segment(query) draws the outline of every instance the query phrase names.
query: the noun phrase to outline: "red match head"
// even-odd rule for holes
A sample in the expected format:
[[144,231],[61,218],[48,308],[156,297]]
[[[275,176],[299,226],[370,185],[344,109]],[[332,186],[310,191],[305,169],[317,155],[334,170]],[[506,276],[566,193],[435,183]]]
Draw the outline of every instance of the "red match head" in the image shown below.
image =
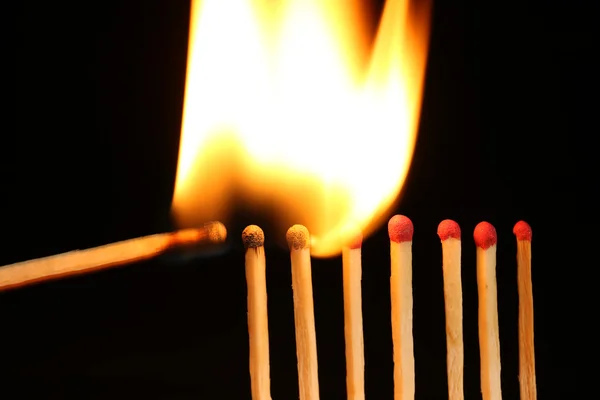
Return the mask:
[[497,241],[497,235],[494,226],[489,223],[484,221],[479,223],[475,228],[474,233],[474,239],[476,246],[481,248],[485,250],[492,246],[496,245]]
[[461,231],[459,225],[455,221],[448,219],[441,221],[438,227],[437,233],[441,240],[444,241],[451,238],[461,240]]
[[517,240],[522,240],[531,241],[532,239],[532,230],[530,226],[527,222],[523,221],[518,221],[515,225],[513,229],[513,232],[516,236]]
[[389,236],[391,241],[398,243],[412,241],[414,230],[413,224],[411,220],[407,217],[402,215],[394,215],[389,221],[388,226],[388,230]]

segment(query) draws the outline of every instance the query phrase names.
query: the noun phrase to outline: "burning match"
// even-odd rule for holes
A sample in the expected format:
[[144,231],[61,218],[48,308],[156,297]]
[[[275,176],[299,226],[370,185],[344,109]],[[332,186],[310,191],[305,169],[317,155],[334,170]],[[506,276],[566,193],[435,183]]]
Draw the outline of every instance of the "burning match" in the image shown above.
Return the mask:
[[299,394],[300,400],[319,400],[319,395],[317,347],[314,314],[310,252],[310,237],[307,228],[301,225],[293,225],[287,232],[286,237],[290,250],[295,321],[298,370]]
[[271,400],[270,385],[269,345],[268,322],[267,294],[265,270],[266,266],[264,247],[264,234],[261,228],[255,225],[249,225],[242,233],[242,240],[246,249],[245,260],[248,299],[247,297],[248,317],[251,390],[253,400]]
[[[345,244],[339,231],[351,221],[369,234],[383,221],[405,182],[416,145],[428,54],[430,30],[430,1],[423,1],[416,8],[408,0],[386,0],[375,32],[368,18],[370,6],[363,1],[323,1],[283,0],[274,7],[271,1],[246,1],[191,0],[183,114],[172,211],[178,226],[185,228],[210,218],[225,220],[236,214],[236,206],[267,208],[277,230],[286,231],[291,259],[300,399],[307,400],[319,399],[317,352],[310,257],[332,257],[344,252],[344,290],[347,357],[347,388],[350,396],[364,397],[364,366],[361,299],[361,249]],[[403,254],[413,237],[408,242],[392,243],[394,271],[393,277],[397,348],[397,389],[411,395],[396,398],[414,397],[414,368],[412,334],[412,308],[411,257]],[[344,150],[340,151],[339,135],[334,132],[344,132]],[[306,227],[292,224],[299,221],[311,229],[312,241]],[[357,155],[365,155],[364,162],[357,162]],[[254,251],[247,249],[246,258]]]
[[519,299],[519,315],[518,319],[519,327],[519,368],[520,396],[522,400],[533,400],[537,399],[536,377],[535,368],[534,333],[534,322],[533,299],[531,264],[531,250],[532,230],[528,223],[524,221],[518,221],[513,230],[517,240],[518,293]]
[[[235,215],[240,198],[247,206],[260,208],[268,204],[269,212],[279,216],[272,221],[278,231],[284,232],[298,220],[310,228],[312,257],[332,257],[341,253],[343,245],[338,230],[350,221],[359,225],[367,235],[375,229],[375,221],[381,221],[399,193],[408,173],[417,138],[428,52],[430,25],[430,1],[387,0],[379,18],[377,32],[372,31],[368,16],[373,5],[357,0],[338,1],[284,0],[276,2],[261,0],[252,1],[191,0],[185,91],[176,179],[172,205],[173,217],[182,229],[206,220],[226,220]],[[335,132],[344,132],[344,149],[340,151],[340,136]],[[357,162],[357,155],[361,155],[363,162]]]
[[474,229],[474,240],[477,247],[477,275],[479,306],[479,327],[481,382],[481,388],[483,400],[501,400],[501,372],[499,334],[497,300],[496,265],[496,251],[497,237],[495,228],[489,222],[481,222]]
[[0,291],[23,286],[48,280],[62,278],[73,275],[87,273],[153,258],[170,250],[187,245],[192,245],[206,243],[222,243],[226,238],[227,232],[225,226],[219,222],[210,222],[199,228],[181,230],[176,232],[157,234],[123,241],[85,250],[79,250],[42,258],[21,262],[0,267]]
[[393,344],[394,374],[394,400],[405,400],[414,399],[415,390],[413,335],[413,314],[412,275],[412,243],[414,228],[411,220],[404,215],[395,215],[389,220],[388,229],[390,241],[391,275],[390,281],[391,287],[392,332]]
[[464,384],[463,380],[464,368],[463,323],[462,302],[461,259],[461,231],[459,225],[455,221],[447,219],[439,224],[437,232],[442,244],[444,290],[446,321],[447,359],[448,389],[449,400],[464,400]]
[[359,231],[345,247],[344,245],[342,253],[343,273],[344,311],[345,335],[346,361],[347,400],[365,400],[364,377],[364,354],[361,283],[362,277],[361,251],[362,243],[362,235]]

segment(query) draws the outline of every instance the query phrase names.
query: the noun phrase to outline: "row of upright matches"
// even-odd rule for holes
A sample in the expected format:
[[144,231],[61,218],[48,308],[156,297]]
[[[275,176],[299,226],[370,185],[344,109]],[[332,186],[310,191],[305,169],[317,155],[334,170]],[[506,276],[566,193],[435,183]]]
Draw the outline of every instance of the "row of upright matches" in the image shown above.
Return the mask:
[[[394,400],[413,400],[415,395],[413,336],[412,259],[413,224],[407,216],[395,215],[388,221],[391,275],[390,279],[394,373]],[[286,237],[290,250],[300,400],[319,400],[318,367],[313,300],[310,250],[310,237],[307,228],[301,225],[294,225],[288,231]],[[501,367],[497,304],[496,267],[496,251],[497,235],[494,227],[487,222],[480,222],[474,230],[474,240],[477,247],[477,277],[479,304],[479,325],[481,388],[483,400],[498,400],[502,399],[500,372]],[[249,328],[251,392],[253,400],[271,400],[270,386],[267,296],[265,270],[264,233],[258,226],[250,225],[241,234],[246,249],[245,260],[248,295],[248,324]],[[461,232],[458,224],[451,220],[444,220],[437,226],[442,245],[447,347],[448,399],[453,400],[464,400],[463,372],[464,366],[461,267]],[[361,261],[362,234],[358,233],[344,246],[342,255],[347,382],[347,399],[352,400],[365,400],[361,283],[362,268]],[[517,253],[519,305],[519,375],[521,400],[533,400],[537,399],[533,333],[533,302],[531,276],[531,227],[525,222],[520,220],[513,229],[517,239]]]

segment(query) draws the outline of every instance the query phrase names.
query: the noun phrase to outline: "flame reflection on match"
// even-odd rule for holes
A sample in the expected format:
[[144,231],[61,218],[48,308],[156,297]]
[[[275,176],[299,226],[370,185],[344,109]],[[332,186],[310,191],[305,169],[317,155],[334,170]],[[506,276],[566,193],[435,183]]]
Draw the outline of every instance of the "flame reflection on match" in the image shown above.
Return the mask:
[[237,201],[264,212],[284,233],[288,226],[299,223],[308,227],[313,235],[312,254],[316,256],[332,256],[340,253],[347,236],[347,227],[359,225],[366,235],[378,227],[396,201],[408,172],[416,140],[429,35],[429,9],[417,9],[406,0],[387,0],[376,36],[370,39],[360,1],[283,0],[276,2],[265,0],[193,0],[192,5],[186,85],[178,168],[172,208],[179,227],[193,226],[205,220],[228,220]]

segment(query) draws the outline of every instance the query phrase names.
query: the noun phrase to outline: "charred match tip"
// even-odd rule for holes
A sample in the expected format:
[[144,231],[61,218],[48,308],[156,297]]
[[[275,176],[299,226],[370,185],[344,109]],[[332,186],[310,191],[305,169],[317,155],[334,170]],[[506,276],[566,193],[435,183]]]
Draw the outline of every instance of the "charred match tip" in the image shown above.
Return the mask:
[[264,245],[264,234],[263,230],[259,227],[255,225],[248,225],[242,233],[242,240],[244,245],[246,249],[251,248],[255,248],[260,247]]
[[496,245],[497,241],[497,235],[494,226],[489,223],[484,221],[479,223],[475,228],[474,233],[474,239],[476,246],[481,248],[485,250],[492,246]]
[[532,241],[532,230],[530,226],[527,222],[523,221],[519,221],[514,225],[513,232],[518,240]]
[[441,222],[438,226],[437,234],[443,242],[444,241],[451,238],[461,240],[461,233],[460,226],[454,220],[446,219]]
[[391,241],[398,243],[412,241],[413,237],[414,229],[412,221],[408,217],[401,215],[395,215],[388,221],[388,230],[389,236]]
[[302,225],[294,225],[289,228],[286,234],[286,239],[288,243],[290,250],[298,250],[308,248],[310,247],[310,238],[309,233],[306,227]]
[[226,240],[227,235],[227,231],[225,227],[222,223],[218,221],[207,223],[204,227],[207,231],[209,240],[214,243],[220,243]]

